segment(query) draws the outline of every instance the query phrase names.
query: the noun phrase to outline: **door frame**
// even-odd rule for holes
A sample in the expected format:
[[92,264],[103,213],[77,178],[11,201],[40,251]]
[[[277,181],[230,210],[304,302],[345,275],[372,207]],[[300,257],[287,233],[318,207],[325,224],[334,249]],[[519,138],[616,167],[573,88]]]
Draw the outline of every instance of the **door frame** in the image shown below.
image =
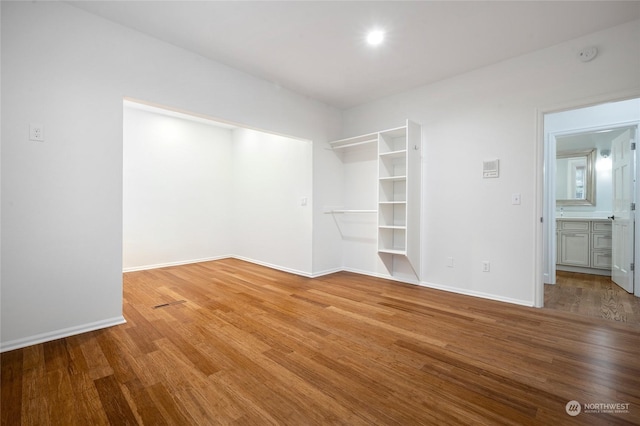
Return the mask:
[[[610,102],[624,101],[640,97],[640,87],[629,91],[613,93],[536,108],[535,112],[536,116],[535,179],[535,214],[536,228],[534,269],[535,273],[534,280],[533,298],[535,307],[544,307],[545,257],[550,265],[554,265],[552,257],[556,253],[550,249],[555,248],[555,236],[552,221],[555,217],[555,202],[550,202],[549,188],[553,182],[549,181],[553,177],[550,173],[555,170],[555,137],[553,143],[553,158],[549,148],[544,129],[544,116],[547,114],[589,107]],[[640,226],[635,226],[635,248],[634,261],[636,265],[640,265]],[[636,200],[640,200],[640,167],[636,167],[636,181],[635,196]],[[634,285],[634,294],[640,297],[640,285]],[[636,164],[638,156],[636,149]],[[636,133],[636,139],[640,138]],[[555,271],[555,267],[551,268]]]

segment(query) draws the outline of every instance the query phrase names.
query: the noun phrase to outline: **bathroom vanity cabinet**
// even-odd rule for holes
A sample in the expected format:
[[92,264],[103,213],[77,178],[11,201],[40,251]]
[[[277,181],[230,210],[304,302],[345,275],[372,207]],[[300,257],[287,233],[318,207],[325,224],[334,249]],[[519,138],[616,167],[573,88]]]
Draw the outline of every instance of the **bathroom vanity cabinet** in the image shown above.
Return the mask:
[[608,219],[572,218],[558,218],[556,222],[557,238],[557,270],[580,272],[603,275],[611,275],[611,264],[612,230],[611,223]]

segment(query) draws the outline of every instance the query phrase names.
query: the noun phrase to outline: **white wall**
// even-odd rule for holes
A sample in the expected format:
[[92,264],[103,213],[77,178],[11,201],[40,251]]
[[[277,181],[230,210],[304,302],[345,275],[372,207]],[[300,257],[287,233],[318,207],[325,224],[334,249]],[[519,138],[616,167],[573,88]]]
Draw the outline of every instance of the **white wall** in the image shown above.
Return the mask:
[[[123,100],[126,96],[276,132],[314,141],[314,206],[337,202],[341,194],[336,190],[340,162],[326,148],[326,141],[338,137],[341,115],[339,111],[233,69],[107,21],[60,2],[1,2],[2,168],[2,200],[1,343],[4,350],[112,324],[122,321],[122,254]],[[313,254],[313,270],[332,270],[340,267],[339,236],[327,215],[314,214]],[[44,124],[45,143],[27,141],[27,124],[32,122]]]
[[[540,230],[539,219],[541,207],[537,197],[542,171],[538,170],[537,111],[556,105],[582,101],[586,98],[640,89],[640,21],[607,30],[400,94],[353,108],[344,113],[344,137],[400,126],[406,118],[422,124],[425,143],[423,194],[423,284],[464,293],[530,305],[534,304],[536,282],[536,246]],[[500,159],[500,178],[482,179],[482,160]],[[594,60],[585,64],[577,59],[577,50],[592,45],[597,45],[601,54]],[[512,193],[521,193],[521,205],[511,205]],[[491,261],[491,272],[482,272],[483,260]],[[446,257],[454,257],[454,268],[446,267]]]
[[208,124],[143,110],[126,103],[124,108],[123,143],[123,270],[132,270],[228,256],[232,253],[229,227],[232,222],[232,147],[231,129],[225,129]]
[[233,191],[233,233],[231,237],[234,254],[238,257],[300,274],[309,275],[312,267],[311,249],[312,237],[312,145],[309,141],[299,140],[252,130],[240,128],[233,130],[233,174],[231,180]]
[[[343,166],[343,186],[344,190],[342,202],[335,207],[350,210],[377,210],[378,190],[377,180],[378,174],[378,150],[376,142],[336,151],[336,155],[340,156]],[[344,265],[347,270],[354,272],[373,272],[378,273],[383,267],[377,253],[377,214],[367,213],[356,213],[354,214],[332,214],[335,224],[340,231],[343,243],[342,252]]]

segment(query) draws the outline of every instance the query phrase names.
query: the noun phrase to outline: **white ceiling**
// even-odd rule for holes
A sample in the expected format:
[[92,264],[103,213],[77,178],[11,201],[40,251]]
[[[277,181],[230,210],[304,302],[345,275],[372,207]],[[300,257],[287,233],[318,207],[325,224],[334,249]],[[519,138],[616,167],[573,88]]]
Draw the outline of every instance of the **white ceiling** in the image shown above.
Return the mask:
[[[257,1],[70,1],[77,7],[240,70],[339,108],[346,108],[462,73],[563,42],[580,36],[640,18],[640,1],[388,1],[380,2],[358,1]],[[364,40],[367,30],[379,27],[387,32],[385,43],[375,48],[366,45]]]
[[601,147],[606,146],[611,147],[612,141],[630,128],[631,127],[625,127],[621,128],[606,129],[556,137],[557,146],[556,151],[566,151],[592,149],[596,147]]

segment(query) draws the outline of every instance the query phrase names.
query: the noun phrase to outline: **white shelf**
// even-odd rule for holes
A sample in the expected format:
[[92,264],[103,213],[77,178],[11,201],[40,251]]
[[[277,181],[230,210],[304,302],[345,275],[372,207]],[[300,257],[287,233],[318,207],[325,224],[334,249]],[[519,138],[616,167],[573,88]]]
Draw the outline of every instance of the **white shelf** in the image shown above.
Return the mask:
[[381,155],[389,153],[398,151],[407,150],[407,130],[406,126],[401,128],[393,129],[388,131],[380,132],[379,137],[379,154]]
[[391,176],[387,177],[380,177],[379,180],[382,181],[402,181],[407,179],[407,177],[405,176]]
[[393,224],[385,224],[378,226],[378,251],[389,252],[389,250],[394,251],[402,251],[406,252],[406,226],[402,226]]
[[378,133],[373,133],[344,139],[328,142],[332,149],[342,149],[359,145],[371,143],[377,143],[378,139]]
[[379,204],[378,227],[383,230],[386,227],[401,227],[406,229],[406,202],[393,201],[395,202],[386,202]]
[[406,250],[398,249],[379,249],[378,252],[383,253],[406,256],[407,253]]
[[407,155],[407,151],[406,149],[402,149],[402,150],[387,152],[381,153],[378,155],[382,158],[402,158]]
[[[378,252],[394,255],[406,255],[407,249],[407,215],[406,211],[407,199],[407,151],[406,128],[399,128],[393,130],[380,133],[378,151],[379,204],[378,225]],[[393,262],[390,263],[392,273]]]
[[379,179],[379,191],[378,202],[402,202],[406,203],[407,197],[407,183],[406,178],[398,177],[391,178]]
[[397,150],[392,153],[384,154],[379,154],[379,178],[385,178],[406,177],[407,173],[407,163],[406,152],[401,154]]

